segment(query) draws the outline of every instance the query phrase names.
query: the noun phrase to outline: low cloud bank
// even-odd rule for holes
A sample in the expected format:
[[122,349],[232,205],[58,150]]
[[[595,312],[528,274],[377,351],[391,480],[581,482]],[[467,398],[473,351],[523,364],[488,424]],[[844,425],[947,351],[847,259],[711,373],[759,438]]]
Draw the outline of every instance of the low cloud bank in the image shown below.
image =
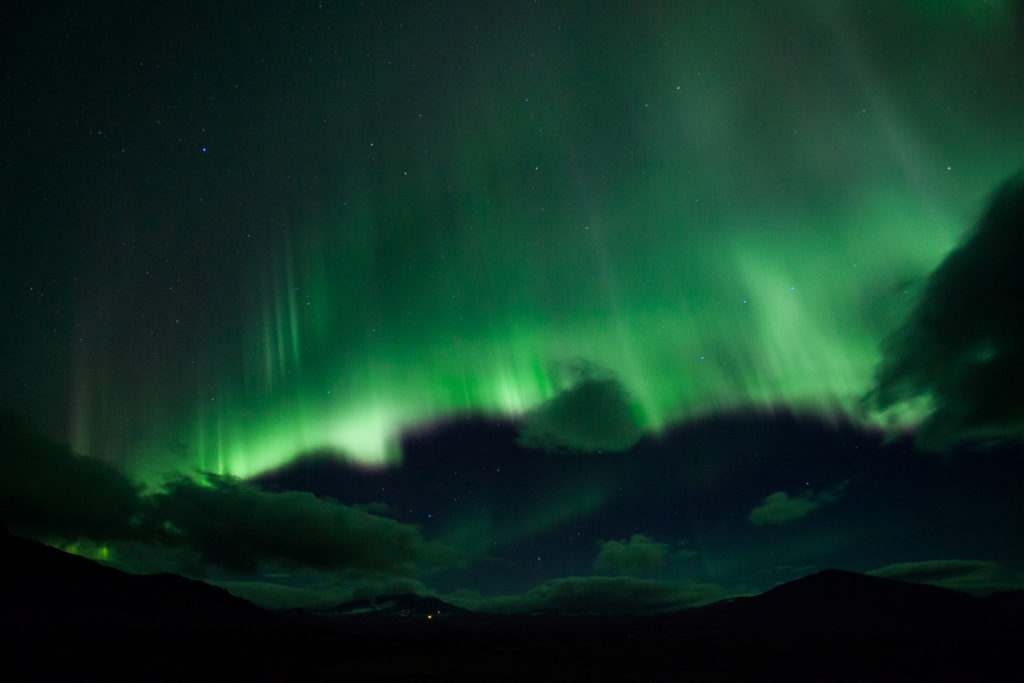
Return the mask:
[[147,548],[159,555],[187,565],[189,573],[203,573],[206,568],[253,574],[265,565],[319,571],[351,571],[406,576],[464,565],[466,558],[460,550],[437,541],[424,539],[420,528],[372,513],[369,508],[350,506],[302,492],[270,492],[238,479],[210,474],[173,480],[157,491],[144,491],[109,463],[72,453],[68,447],[45,438],[19,419],[6,415],[0,417],[0,517],[13,531],[68,547],[77,543],[122,544],[125,558],[144,555]]
[[661,612],[706,604],[725,597],[725,591],[716,584],[685,581],[663,581],[625,577],[584,576],[557,578],[543,583],[520,595],[483,597],[472,591],[462,591],[445,599],[465,608],[494,613],[541,613],[546,612],[614,614],[644,614]]
[[985,595],[996,591],[1024,589],[1024,577],[1006,576],[1002,566],[997,562],[978,560],[941,559],[890,564],[884,567],[866,572],[871,575],[911,582],[923,583],[980,595]]

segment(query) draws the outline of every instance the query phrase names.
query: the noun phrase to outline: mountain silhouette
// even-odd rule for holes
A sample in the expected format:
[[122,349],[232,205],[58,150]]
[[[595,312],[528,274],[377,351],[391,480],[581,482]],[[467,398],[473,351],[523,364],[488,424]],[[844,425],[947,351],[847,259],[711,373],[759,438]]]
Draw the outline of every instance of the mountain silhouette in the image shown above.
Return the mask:
[[262,609],[215,586],[173,574],[133,575],[31,540],[11,535],[4,527],[0,533],[0,557],[7,558],[0,563],[0,600],[4,606],[0,620],[0,627],[9,632],[78,628],[159,631],[183,629],[250,630],[265,623],[270,615]]
[[1010,623],[1007,612],[990,601],[949,589],[872,576],[834,569],[828,569],[776,587],[756,596],[733,599],[676,614],[681,622],[695,627],[733,633],[828,637],[960,637],[975,638],[999,637],[1019,630],[1019,624]]
[[[345,603],[326,610],[269,612],[202,582],[168,574],[135,576],[0,530],[0,627],[8,636],[0,663],[1,680],[53,680],[61,676],[84,680],[294,680],[347,678],[351,680],[640,680],[670,676],[684,680],[833,680],[858,681],[951,680],[1013,680],[1023,639],[1019,593],[979,599],[956,591],[830,569],[780,586],[756,596],[735,598],[703,607],[652,616],[588,616],[580,614],[494,615],[463,610],[431,597],[403,594]],[[83,670],[82,662],[99,662],[104,666]]]

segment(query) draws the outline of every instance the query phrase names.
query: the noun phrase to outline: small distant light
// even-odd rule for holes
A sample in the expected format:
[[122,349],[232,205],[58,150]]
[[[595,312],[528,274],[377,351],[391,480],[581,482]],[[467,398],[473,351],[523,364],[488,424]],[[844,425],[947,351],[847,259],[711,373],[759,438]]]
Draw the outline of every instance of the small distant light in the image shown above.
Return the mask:
[[427,615],[427,619],[430,620],[433,618],[433,615]]
[[205,146],[204,146],[200,149],[205,153],[207,151],[207,147]]

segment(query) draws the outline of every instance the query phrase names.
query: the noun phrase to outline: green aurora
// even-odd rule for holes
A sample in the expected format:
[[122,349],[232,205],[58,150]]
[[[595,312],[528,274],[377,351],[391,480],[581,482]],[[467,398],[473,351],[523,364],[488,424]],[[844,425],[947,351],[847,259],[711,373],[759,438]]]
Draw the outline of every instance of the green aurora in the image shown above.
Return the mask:
[[354,2],[287,3],[47,4],[9,10],[0,23],[1,297],[8,329],[0,340],[0,522],[12,531],[135,573],[170,572],[214,583],[268,607],[330,607],[349,600],[411,592],[486,611],[668,610],[754,593],[830,566],[984,593],[1019,589],[1024,571],[1024,400],[1024,279],[1016,262],[1024,246],[1024,6],[1015,1],[819,0],[588,3],[537,1]]
[[[873,382],[881,343],[907,313],[922,283],[977,218],[993,186],[1018,168],[1024,143],[1018,73],[1002,66],[1021,56],[1012,4],[836,2],[705,4],[593,12],[571,5],[435,15],[415,5],[376,9],[373,23],[347,9],[285,25],[274,44],[242,33],[202,52],[206,70],[190,73],[185,58],[169,50],[160,76],[148,67],[125,69],[125,90],[154,103],[187,91],[195,93],[190,112],[156,128],[141,114],[113,132],[135,155],[90,216],[116,215],[128,228],[101,228],[87,248],[110,253],[129,242],[128,254],[74,267],[63,395],[72,396],[63,429],[74,450],[116,460],[145,480],[179,469],[253,476],[310,451],[330,451],[367,467],[397,463],[401,433],[469,412],[513,419],[534,414],[593,375],[615,383],[639,434],[731,408],[780,408],[904,428],[920,420],[923,406],[902,405],[881,416],[860,407]],[[145,135],[181,135],[189,135],[159,173],[149,167]],[[166,189],[131,180],[132,174],[164,179]],[[116,71],[96,77],[93,87],[116,80]],[[619,450],[631,441],[611,438],[604,448]],[[117,95],[93,95],[94,110]],[[98,277],[116,264],[120,271],[111,281]]]

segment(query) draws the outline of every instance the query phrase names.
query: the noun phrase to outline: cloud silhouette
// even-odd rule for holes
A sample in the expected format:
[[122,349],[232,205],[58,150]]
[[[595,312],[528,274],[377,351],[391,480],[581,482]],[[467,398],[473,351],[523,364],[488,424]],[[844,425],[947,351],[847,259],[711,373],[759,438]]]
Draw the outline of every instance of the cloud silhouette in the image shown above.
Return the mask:
[[76,455],[67,446],[45,438],[30,424],[11,413],[0,413],[0,518],[15,531],[54,541],[70,542],[82,538],[97,540],[126,539],[135,537],[139,531],[136,522],[143,509],[138,487],[113,466],[98,459]]
[[928,279],[921,298],[902,326],[883,344],[883,358],[878,367],[874,389],[866,398],[867,406],[885,411],[911,399],[925,399],[931,408],[918,433],[923,446],[946,448],[963,437],[990,439],[1020,438],[1024,433],[1024,271],[1019,260],[1024,251],[1024,174],[1019,174],[1002,185],[992,197],[983,216],[963,244],[950,253]]
[[409,575],[443,566],[460,565],[464,559],[459,550],[435,541],[425,541],[418,528],[372,514],[362,509],[319,498],[305,492],[270,492],[235,478],[206,474],[203,480],[182,479],[169,483],[164,491],[153,495],[155,514],[171,537],[168,542],[179,542],[197,549],[207,561],[239,572],[253,572],[266,562],[323,570],[351,569]]
[[519,433],[519,443],[529,448],[548,450],[564,450],[582,452],[627,450],[640,438],[641,432],[632,411],[627,390],[610,371],[602,370],[584,363],[576,368],[576,378],[572,385],[551,399],[530,411],[524,416]]
[[758,526],[787,524],[802,518],[823,506],[838,501],[850,480],[846,480],[831,488],[818,492],[808,489],[801,494],[792,496],[784,491],[773,492],[764,498],[759,505],[755,506],[748,515],[749,521]]
[[333,572],[348,571],[408,576],[444,567],[460,566],[466,561],[463,552],[451,546],[424,538],[419,528],[378,515],[381,506],[355,507],[302,492],[271,492],[235,478],[205,473],[197,479],[182,477],[153,492],[144,492],[114,466],[97,459],[73,454],[67,446],[48,440],[15,416],[0,414],[0,517],[13,531],[66,546],[116,543],[114,555],[129,569],[133,558],[157,557],[168,567],[145,566],[148,571],[173,569],[202,574],[206,565],[216,565],[235,572],[252,573],[265,564]]

